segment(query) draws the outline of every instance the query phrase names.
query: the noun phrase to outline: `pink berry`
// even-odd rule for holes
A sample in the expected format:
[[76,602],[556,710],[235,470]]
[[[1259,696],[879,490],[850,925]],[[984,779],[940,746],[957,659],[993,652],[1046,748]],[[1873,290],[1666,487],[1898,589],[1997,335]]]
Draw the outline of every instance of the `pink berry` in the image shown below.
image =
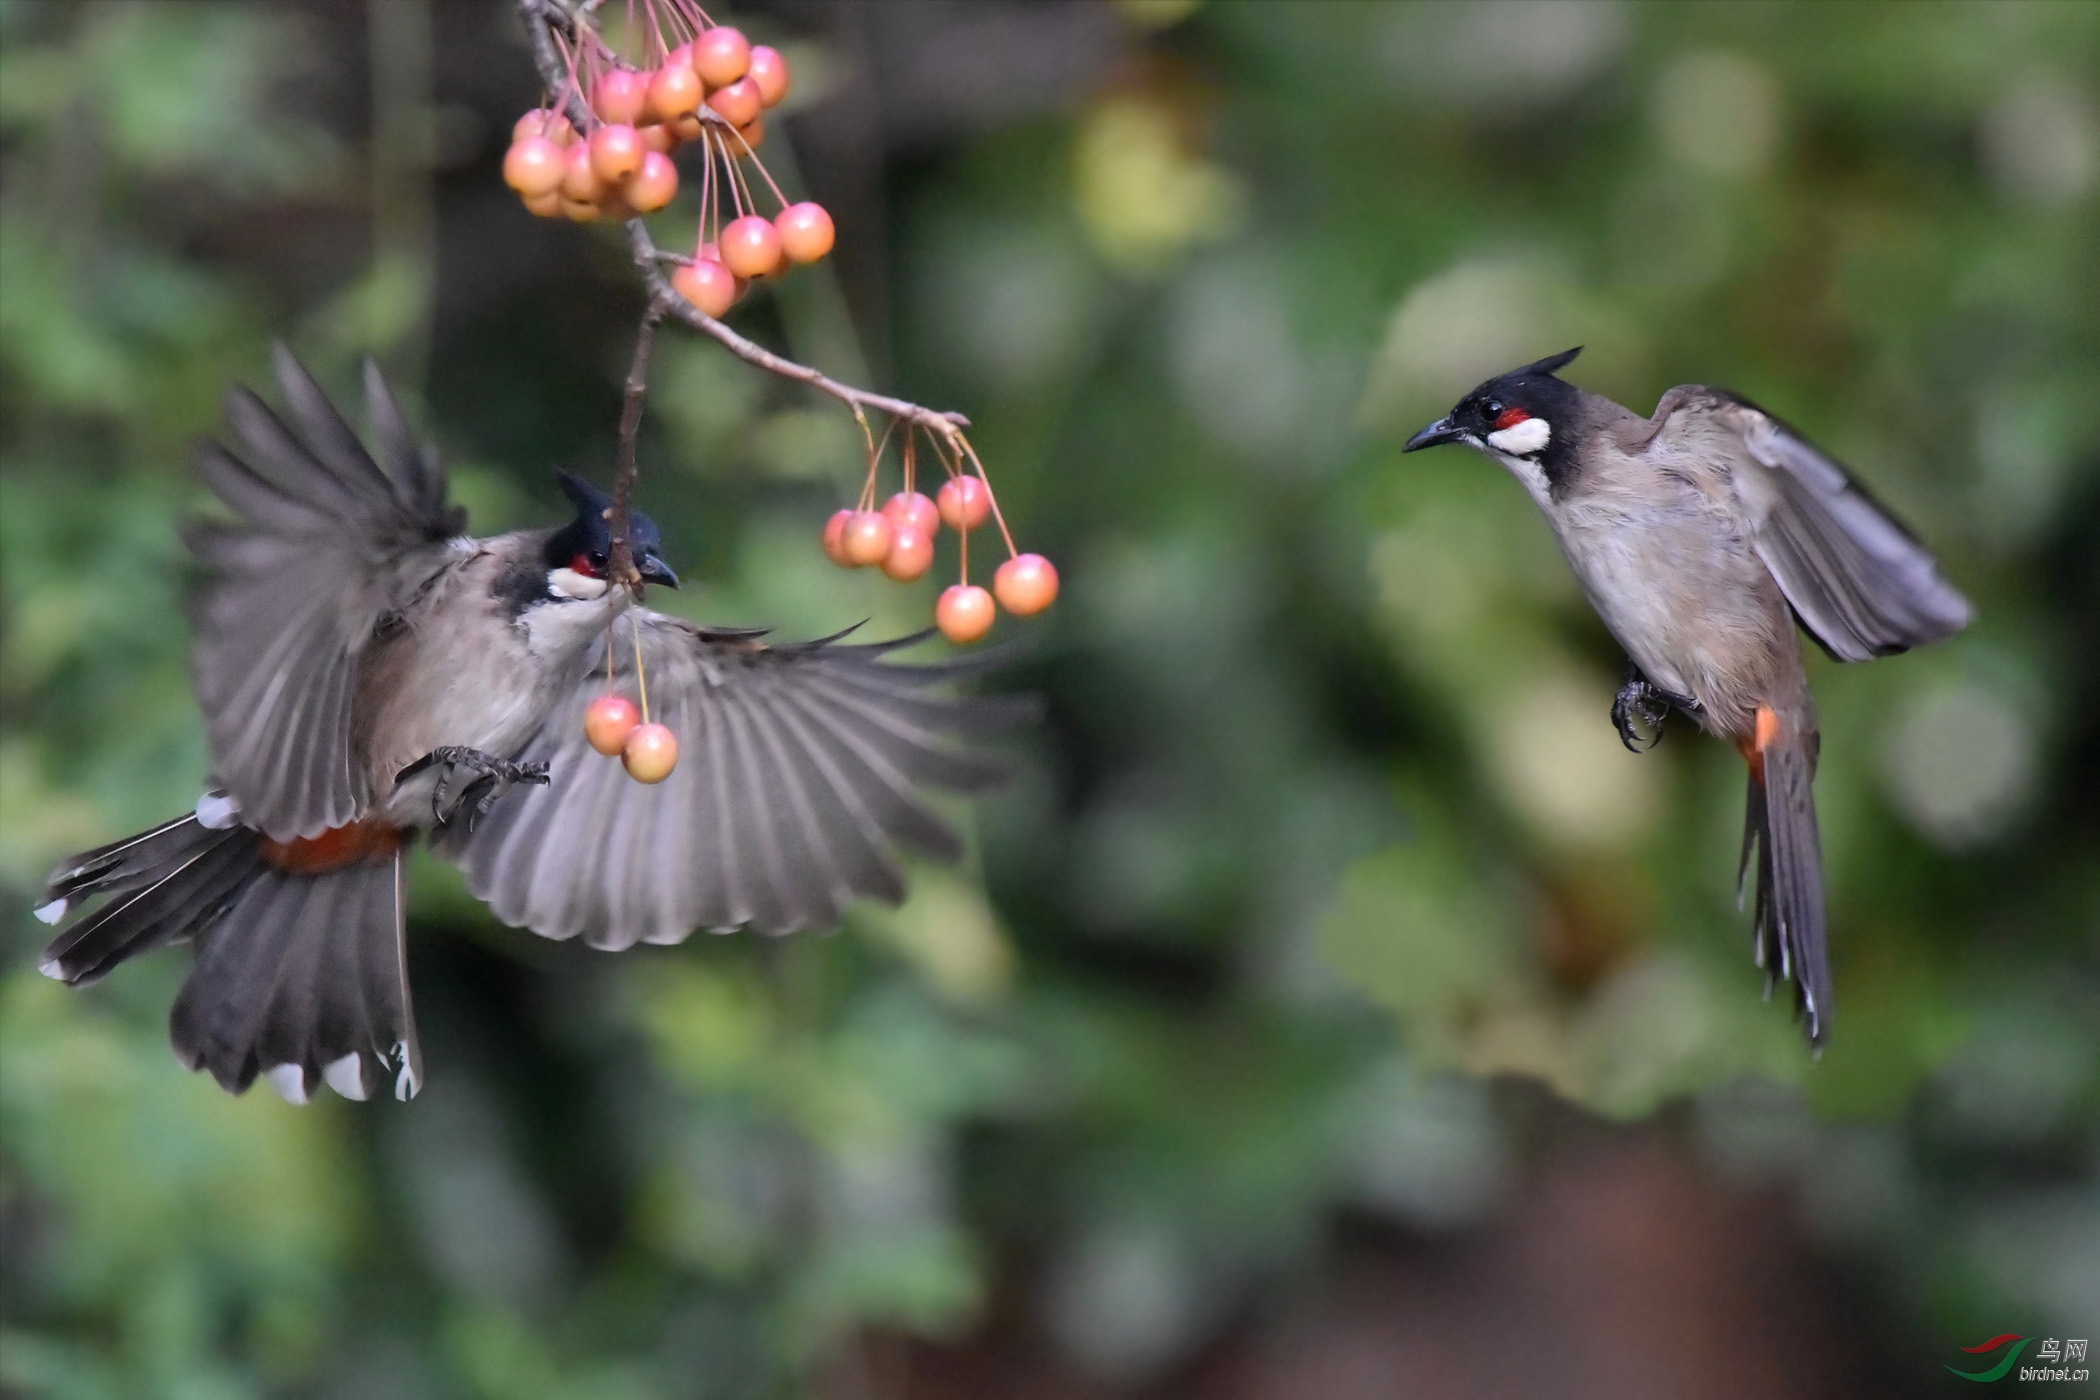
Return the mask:
[[622,696],[607,694],[594,699],[587,708],[584,723],[587,741],[600,754],[611,756],[621,753],[630,736],[640,723],[640,715],[635,705]]
[[545,195],[558,189],[565,173],[566,163],[562,149],[545,137],[529,137],[513,144],[506,154],[503,170],[506,183],[522,196],[529,198]]
[[759,277],[771,272],[779,265],[781,254],[780,238],[771,221],[757,215],[748,215],[733,221],[721,230],[719,244],[721,260],[730,271],[740,277]]
[[644,115],[648,94],[648,80],[643,74],[625,69],[614,69],[601,76],[592,89],[591,106],[600,118],[608,124],[633,125]]
[[924,575],[933,560],[934,547],[932,537],[911,523],[893,524],[890,549],[882,564],[883,573],[899,581],[913,581]]
[[667,778],[675,767],[678,756],[678,742],[671,730],[659,723],[640,724],[629,735],[621,752],[624,767],[631,777],[644,784],[655,784]]
[[907,493],[901,492],[892,496],[882,507],[882,513],[890,518],[894,526],[911,525],[930,539],[937,532],[941,519],[939,510],[933,501],[922,493],[915,491]]
[[954,585],[944,590],[936,604],[936,622],[939,629],[951,642],[962,644],[973,642],[984,636],[993,623],[996,609],[991,594],[981,587],[973,585]]
[[840,509],[829,517],[822,533],[822,542],[825,553],[833,562],[843,568],[857,567],[844,551],[844,528],[856,513],[850,509]]
[[962,475],[949,479],[937,493],[938,508],[942,519],[953,529],[964,532],[981,525],[988,516],[991,508],[990,492],[980,477],[972,475]]
[[691,43],[692,61],[695,71],[712,87],[724,87],[744,77],[750,67],[751,47],[745,36],[734,27],[716,26],[706,30]]
[[706,104],[735,126],[742,127],[759,119],[764,105],[758,89],[748,78],[739,79],[710,93]]
[[759,90],[765,106],[769,108],[778,104],[788,94],[791,78],[787,64],[778,51],[768,46],[759,45],[751,47],[747,75]]
[[855,567],[882,564],[891,549],[894,533],[891,522],[878,511],[856,511],[844,526],[842,534],[842,551]]
[[1025,616],[1040,612],[1053,602],[1058,592],[1059,580],[1054,566],[1044,556],[1028,552],[1011,558],[996,569],[993,587],[999,604],[1014,615]]
[[793,262],[803,264],[812,263],[822,258],[831,251],[835,240],[835,228],[830,215],[818,203],[806,201],[784,208],[774,221],[785,256]]
[[710,258],[700,257],[690,264],[677,267],[669,278],[674,291],[709,317],[720,318],[733,306],[740,289],[734,276],[720,262]]

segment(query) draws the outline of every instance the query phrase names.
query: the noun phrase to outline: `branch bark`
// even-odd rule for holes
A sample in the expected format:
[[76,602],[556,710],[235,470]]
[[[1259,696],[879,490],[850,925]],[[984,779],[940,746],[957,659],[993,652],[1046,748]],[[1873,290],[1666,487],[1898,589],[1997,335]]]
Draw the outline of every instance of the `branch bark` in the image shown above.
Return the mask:
[[611,541],[608,553],[607,580],[639,593],[642,582],[629,544],[630,498],[638,473],[637,436],[644,409],[656,329],[662,318],[662,309],[653,299],[641,318],[631,364],[624,386],[622,411],[618,431],[616,470],[609,520]]

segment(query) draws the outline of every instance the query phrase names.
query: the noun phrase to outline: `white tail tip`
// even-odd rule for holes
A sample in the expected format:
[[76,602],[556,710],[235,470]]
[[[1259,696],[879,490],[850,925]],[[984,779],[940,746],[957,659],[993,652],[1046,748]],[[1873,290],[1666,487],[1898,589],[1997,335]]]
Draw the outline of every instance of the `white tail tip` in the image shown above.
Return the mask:
[[295,1105],[305,1105],[308,1101],[305,1085],[303,1066],[288,1063],[279,1065],[267,1071],[264,1076],[272,1088],[288,1103]]
[[202,825],[210,829],[223,829],[232,825],[239,819],[239,805],[233,798],[224,793],[210,792],[199,798],[195,811],[196,820]]
[[370,1091],[364,1077],[362,1059],[357,1053],[353,1052],[325,1065],[323,1072],[324,1080],[337,1094],[346,1099],[360,1101],[367,1099]]

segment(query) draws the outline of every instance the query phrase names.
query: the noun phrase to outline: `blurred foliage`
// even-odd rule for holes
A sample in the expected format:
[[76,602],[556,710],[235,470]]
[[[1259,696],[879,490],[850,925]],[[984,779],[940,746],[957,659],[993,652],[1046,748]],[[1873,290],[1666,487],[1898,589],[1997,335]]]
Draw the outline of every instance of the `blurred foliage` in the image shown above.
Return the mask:
[[[1442,1233],[1487,1220],[1517,1188],[1524,1134],[1486,1085],[1516,1075],[1609,1117],[1668,1116],[1731,1178],[1784,1184],[1918,1337],[2073,1329],[2100,1313],[2100,516],[2100,7],[2088,5],[1127,4],[1110,7],[878,6],[838,31],[793,5],[747,18],[808,62],[785,171],[840,211],[837,269],[790,279],[739,323],[830,370],[968,412],[1024,543],[1059,559],[1069,586],[1010,674],[1051,700],[1018,789],[984,805],[969,869],[921,872],[903,909],[860,911],[839,938],[713,939],[611,959],[495,927],[444,867],[418,865],[413,960],[431,1084],[411,1107],[229,1100],[170,1060],[162,1025],[185,955],[159,954],[78,995],[35,974],[41,927],[10,913],[0,1003],[0,1389],[49,1396],[752,1396],[800,1393],[865,1329],[967,1330],[1015,1269],[1062,1352],[1110,1379],[1154,1376],[1219,1328],[1250,1291],[1309,1268],[1340,1211]],[[0,708],[0,874],[22,912],[51,860],[189,806],[204,764],[179,625],[187,445],[281,333],[344,389],[364,352],[399,370],[484,531],[554,518],[553,462],[605,473],[637,293],[614,237],[526,219],[497,186],[500,140],[533,84],[507,5],[410,6],[369,33],[356,6],[0,4]],[[1605,722],[1619,662],[1521,491],[1467,453],[1399,458],[1398,442],[1487,373],[1581,342],[1574,379],[1643,410],[1680,379],[1729,384],[1826,442],[1933,545],[1980,615],[1952,644],[1860,668],[1810,659],[1827,740],[1820,779],[1838,990],[1834,1041],[1818,1063],[1759,989],[1731,884],[1741,802],[1738,760],[1687,731],[1636,760]],[[665,343],[643,444],[642,502],[664,525],[696,615],[813,635],[867,616],[881,633],[919,626],[933,594],[830,569],[814,531],[858,472],[851,420],[695,340]],[[433,92],[371,79],[424,55]],[[428,153],[373,147],[373,130],[428,132]]]

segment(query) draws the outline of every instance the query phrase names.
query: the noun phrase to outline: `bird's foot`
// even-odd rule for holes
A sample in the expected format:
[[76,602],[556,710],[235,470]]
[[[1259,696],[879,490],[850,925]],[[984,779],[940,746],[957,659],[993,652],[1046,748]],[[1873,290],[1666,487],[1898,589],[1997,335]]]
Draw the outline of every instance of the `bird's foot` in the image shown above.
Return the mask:
[[[440,770],[432,796],[433,817],[438,825],[448,825],[472,799],[473,805],[468,827],[471,832],[499,796],[514,784],[545,785],[549,782],[548,767],[544,762],[511,762],[465,746],[441,746],[401,770],[395,781],[403,782],[434,766]],[[475,775],[456,796],[451,793],[453,779],[461,769]]]
[[1665,719],[1672,707],[1694,713],[1700,708],[1696,699],[1674,694],[1653,685],[1635,669],[1629,667],[1627,678],[1614,701],[1611,712],[1612,722],[1623,744],[1630,752],[1639,753],[1644,751],[1640,744],[1641,737],[1635,720],[1653,732],[1646,746],[1651,749],[1663,739]]

